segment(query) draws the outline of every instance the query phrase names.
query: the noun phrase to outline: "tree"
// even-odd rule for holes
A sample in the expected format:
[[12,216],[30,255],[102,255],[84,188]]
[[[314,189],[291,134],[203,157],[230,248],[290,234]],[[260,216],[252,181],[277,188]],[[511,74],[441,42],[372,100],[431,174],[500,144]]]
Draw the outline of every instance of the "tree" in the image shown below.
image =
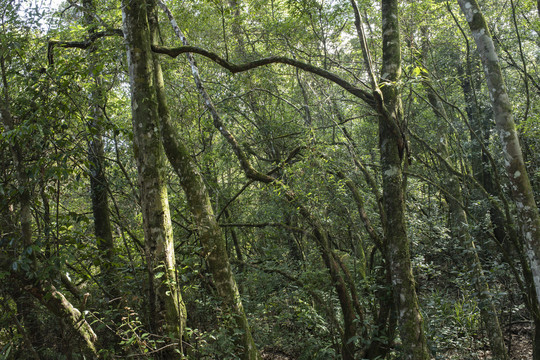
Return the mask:
[[[171,123],[166,97],[163,77],[159,60],[156,55],[154,59],[154,66],[157,98],[159,106],[160,125],[164,148],[170,163],[176,172],[187,198],[188,205],[198,227],[199,238],[204,250],[204,256],[208,261],[215,283],[218,292],[224,303],[226,313],[232,316],[237,327],[242,333],[238,342],[239,348],[238,352],[245,359],[260,359],[260,355],[255,345],[233,273],[230,265],[222,232],[216,221],[207,191],[201,176],[192,162],[188,151],[184,144],[177,138],[175,130]],[[157,5],[152,2],[149,8],[149,21],[153,44],[158,41],[158,26]],[[193,74],[198,87],[204,98],[205,92],[199,77],[197,66],[192,56],[188,54]],[[175,31],[180,38],[185,39],[176,26]],[[164,3],[159,3],[173,20]],[[205,101],[210,102],[207,94]],[[176,22],[172,21],[173,27]]]
[[381,91],[383,98],[379,105],[379,141],[383,179],[383,202],[385,213],[385,222],[383,226],[386,239],[390,262],[390,270],[395,301],[398,308],[400,333],[405,347],[404,353],[407,359],[429,359],[429,354],[423,328],[422,317],[419,310],[410,260],[410,254],[405,221],[405,189],[406,185],[403,175],[403,168],[406,164],[408,153],[405,121],[403,117],[401,100],[398,85],[401,75],[401,59],[398,2],[394,0],[382,1],[383,64],[381,71],[382,86]]
[[[150,311],[154,327],[160,334],[173,337],[173,348],[182,349],[182,337],[186,316],[186,311],[180,292],[176,271],[176,265],[172,229],[165,178],[164,154],[161,142],[158,104],[152,54],[150,50],[151,38],[145,1],[123,1],[123,22],[126,41],[131,90],[132,112],[134,143],[138,169],[145,237],[145,248],[149,279]],[[171,349],[166,349],[166,356],[172,356]]]
[[506,90],[494,43],[486,21],[480,8],[476,1],[462,1],[458,1],[468,23],[477,46],[477,50],[483,65],[493,111],[497,128],[502,145],[506,171],[511,185],[512,194],[519,217],[519,223],[525,249],[533,279],[536,293],[537,303],[540,303],[540,215],[535,200],[533,191],[525,165],[512,114],[512,106]]
[[[0,54],[2,61],[0,144],[0,275],[1,281],[0,352],[4,357],[115,356],[255,359],[282,356],[290,358],[466,358],[485,350],[488,340],[493,358],[520,357],[515,334],[539,321],[538,298],[523,232],[516,229],[518,211],[511,182],[499,175],[505,165],[491,129],[492,113],[487,82],[450,3],[385,0],[379,3],[296,1],[169,2],[138,0],[96,2],[68,1],[57,10],[42,14],[37,7],[15,12],[17,1],[9,1],[1,17]],[[513,108],[535,197],[539,77],[533,61],[537,44],[536,2],[509,2],[510,7],[482,7],[487,19],[496,14],[499,25],[491,29]]]

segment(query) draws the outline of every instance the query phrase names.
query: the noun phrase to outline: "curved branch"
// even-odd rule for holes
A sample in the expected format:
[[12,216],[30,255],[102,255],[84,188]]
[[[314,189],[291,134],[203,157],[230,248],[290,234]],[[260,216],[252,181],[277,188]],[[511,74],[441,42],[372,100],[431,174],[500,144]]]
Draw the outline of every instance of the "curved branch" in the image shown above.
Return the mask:
[[47,55],[49,64],[51,65],[54,63],[53,52],[54,47],[57,46],[65,48],[73,48],[86,49],[90,47],[95,41],[103,37],[114,36],[119,36],[123,37],[124,35],[122,29],[113,29],[109,30],[103,31],[93,33],[82,41],[64,41],[49,39],[48,44],[48,53]]
[[195,46],[182,46],[174,48],[170,48],[157,45],[152,45],[152,50],[156,53],[165,54],[173,58],[185,53],[195,53],[204,56],[234,74],[251,70],[259,67],[277,63],[289,65],[320,76],[335,83],[351,94],[363,100],[371,107],[375,107],[375,101],[373,96],[368,92],[357,87],[340,77],[328,71],[313,65],[289,58],[280,56],[275,56],[264,58],[241,64],[234,64],[222,58],[217,54]]

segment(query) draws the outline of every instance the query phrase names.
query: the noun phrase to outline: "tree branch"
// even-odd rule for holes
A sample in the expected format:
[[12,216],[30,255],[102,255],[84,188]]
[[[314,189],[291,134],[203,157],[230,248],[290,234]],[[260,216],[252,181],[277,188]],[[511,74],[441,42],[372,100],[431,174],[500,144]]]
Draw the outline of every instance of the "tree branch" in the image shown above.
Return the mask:
[[195,46],[182,46],[174,48],[170,48],[157,45],[152,45],[152,50],[156,53],[165,54],[173,58],[185,53],[195,53],[204,56],[234,74],[251,70],[259,67],[277,63],[289,65],[320,76],[338,85],[348,92],[364,101],[371,107],[375,107],[374,97],[370,93],[355,86],[337,75],[316,66],[282,56],[275,56],[264,58],[241,64],[234,64],[222,58],[217,54]]
[[53,65],[54,61],[53,50],[56,45],[63,48],[73,48],[86,49],[92,45],[95,41],[101,38],[111,36],[119,36],[123,37],[124,35],[122,29],[112,29],[107,31],[96,32],[92,34],[82,41],[64,41],[49,39],[48,44],[48,54],[47,54],[49,65]]

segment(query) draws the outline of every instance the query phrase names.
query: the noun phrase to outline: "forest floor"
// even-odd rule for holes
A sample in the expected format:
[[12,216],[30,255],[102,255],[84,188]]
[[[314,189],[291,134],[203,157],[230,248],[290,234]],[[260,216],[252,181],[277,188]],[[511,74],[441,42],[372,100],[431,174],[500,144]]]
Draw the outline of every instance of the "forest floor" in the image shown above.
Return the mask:
[[[533,329],[531,323],[521,323],[513,325],[510,332],[505,335],[507,345],[509,345],[511,360],[528,360],[532,359],[533,353],[532,335]],[[292,357],[275,348],[267,348],[262,351],[262,358],[265,360],[294,360],[294,357]],[[489,350],[478,350],[473,356],[469,355],[466,359],[489,360],[493,359]],[[437,357],[439,359],[456,360],[463,359],[464,354],[458,350],[452,350],[445,355]]]
[[534,330],[532,324],[528,323],[520,323],[512,326],[512,330],[510,333],[511,339],[506,339],[511,341],[509,342],[510,348],[510,356],[512,360],[529,360],[533,358],[533,342],[532,342]]
[[[509,354],[511,360],[529,360],[533,358],[533,350],[532,337],[534,329],[530,323],[513,324],[511,331],[505,335],[506,344],[509,346]],[[478,359],[483,360],[488,360],[492,359],[490,350],[480,351],[479,354]]]

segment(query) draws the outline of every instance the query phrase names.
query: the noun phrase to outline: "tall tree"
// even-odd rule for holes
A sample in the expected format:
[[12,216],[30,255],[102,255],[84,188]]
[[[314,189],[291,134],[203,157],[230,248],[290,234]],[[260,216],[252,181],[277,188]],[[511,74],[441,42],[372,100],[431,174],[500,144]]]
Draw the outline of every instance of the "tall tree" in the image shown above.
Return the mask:
[[[186,195],[189,208],[197,225],[200,239],[202,245],[219,294],[224,302],[226,313],[232,315],[237,328],[242,332],[238,344],[240,348],[238,352],[244,360],[255,360],[260,359],[260,355],[254,342],[236,282],[231,268],[222,231],[218,224],[213,211],[209,195],[201,175],[197,169],[186,146],[180,141],[172,124],[168,108],[163,77],[159,60],[156,55],[153,62],[161,129],[161,133],[166,154],[170,163],[178,175],[181,184]],[[157,0],[151,0],[148,7],[151,36],[154,43],[158,42],[158,29]],[[197,87],[206,103],[211,102],[202,84],[197,66],[192,55],[188,53],[188,58]],[[161,1],[160,6],[166,11],[177,35],[183,42],[187,41],[176,24],[172,15]]]
[[405,195],[406,181],[403,176],[403,172],[408,160],[408,148],[406,134],[406,124],[403,114],[401,96],[398,83],[401,77],[401,55],[399,17],[399,8],[397,0],[383,0],[381,5],[382,17],[382,49],[381,90],[382,99],[378,102],[379,114],[379,139],[383,184],[383,203],[386,221],[383,226],[387,249],[394,296],[399,311],[399,329],[404,347],[404,355],[406,359],[417,360],[430,358],[423,327],[423,320],[419,308],[411,264],[410,252],[405,219]]
[[534,194],[525,165],[512,113],[512,106],[505,85],[493,39],[481,9],[476,0],[458,0],[477,46],[477,50],[482,62],[496,124],[502,146],[506,171],[510,182],[513,197],[519,217],[519,222],[527,255],[532,273],[538,301],[540,302],[540,214],[534,198]]
[[[98,56],[96,56],[97,45],[94,41],[87,49],[87,59],[89,75],[92,80],[89,99],[89,110],[90,118],[88,122],[89,135],[88,154],[90,182],[90,191],[92,203],[92,209],[94,220],[94,232],[98,248],[102,255],[101,267],[105,288],[110,296],[115,294],[113,266],[114,245],[110,219],[108,189],[106,173],[105,155],[103,137],[103,127],[104,121],[103,108],[105,103],[104,99],[105,95],[103,90],[102,77],[99,71],[96,67],[99,62]],[[88,34],[91,38],[96,32],[96,23],[94,18],[95,10],[95,3],[91,0],[84,0],[83,3],[85,24],[88,28]]]
[[181,350],[182,335],[186,319],[186,310],[182,299],[176,274],[176,265],[172,229],[165,176],[165,160],[161,141],[158,104],[156,93],[155,73],[151,48],[151,35],[148,23],[147,9],[148,3],[144,0],[124,0],[122,4],[124,33],[126,42],[131,90],[131,103],[135,153],[137,160],[145,241],[145,248],[149,279],[150,301],[150,316],[154,317],[155,328],[160,334],[172,337],[174,346],[165,349],[164,356],[171,359],[173,347]]

